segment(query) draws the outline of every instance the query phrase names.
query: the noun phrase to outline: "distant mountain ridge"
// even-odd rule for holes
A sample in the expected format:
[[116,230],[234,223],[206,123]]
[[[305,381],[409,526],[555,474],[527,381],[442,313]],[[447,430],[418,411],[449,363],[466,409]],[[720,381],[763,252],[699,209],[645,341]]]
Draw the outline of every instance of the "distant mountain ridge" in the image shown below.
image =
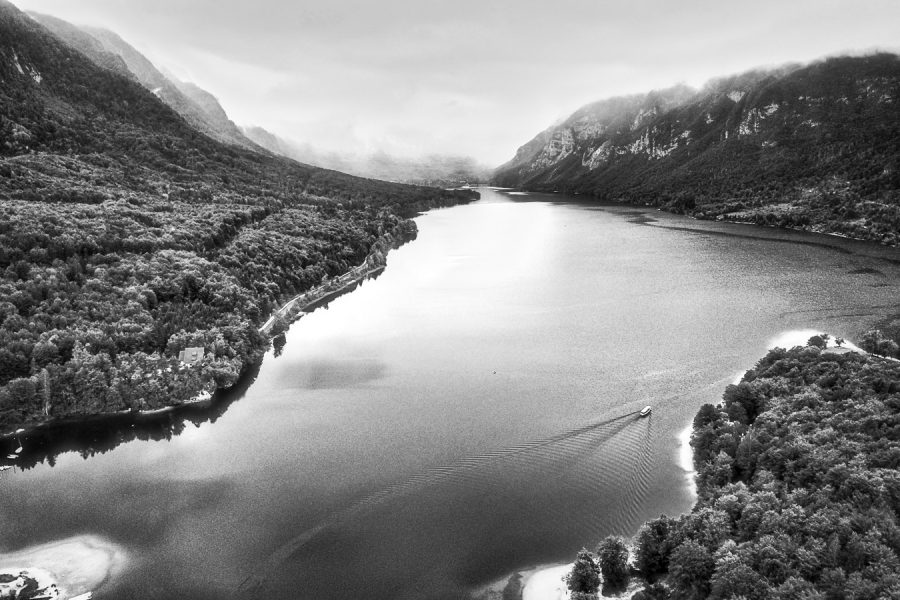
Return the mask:
[[360,155],[349,152],[333,152],[321,151],[310,144],[289,141],[258,126],[239,127],[232,122],[216,97],[196,84],[182,81],[158,68],[145,56],[114,32],[101,28],[77,26],[58,18],[30,11],[29,16],[66,43],[86,56],[96,65],[134,79],[182,116],[192,127],[221,142],[258,151],[264,150],[311,165],[373,179],[440,187],[451,187],[488,181],[492,170],[468,157],[431,155],[416,159],[401,159],[382,152]]
[[583,107],[559,125],[549,128],[518,149],[513,159],[496,169],[492,180],[497,185],[544,191],[556,190],[589,195],[598,199],[652,205],[698,217],[752,222],[840,234],[894,245],[900,240],[900,56],[879,53],[871,56],[833,58],[805,66],[793,65],[770,71],[755,71],[711,81],[700,92],[681,87],[601,101]]
[[315,165],[344,172],[363,177],[421,185],[448,187],[487,182],[491,176],[491,169],[466,156],[443,155],[433,154],[417,158],[399,158],[382,151],[361,155],[350,152],[324,152],[308,144],[298,144],[285,139],[261,127],[242,127],[243,134],[259,145],[277,154],[295,159],[302,163]]
[[[581,108],[559,125],[552,126],[518,149],[514,158],[497,169],[497,173],[508,173],[527,180],[539,175],[544,179],[553,179],[560,168],[567,165],[566,159],[578,150],[580,143],[604,138],[614,131],[630,130],[636,128],[656,115],[677,106],[695,94],[694,90],[683,86],[646,94],[612,98],[596,102]],[[588,147],[591,157],[595,159],[604,154],[606,149]],[[551,173],[544,173],[549,168]]]
[[182,82],[161,72],[152,62],[117,34],[106,29],[91,27],[80,27],[54,17],[34,12],[26,13],[68,44],[81,52],[97,65],[120,74],[127,73],[176,111],[194,128],[222,142],[252,149],[256,146],[241,133],[239,129],[228,117],[216,98],[208,92],[191,83]]

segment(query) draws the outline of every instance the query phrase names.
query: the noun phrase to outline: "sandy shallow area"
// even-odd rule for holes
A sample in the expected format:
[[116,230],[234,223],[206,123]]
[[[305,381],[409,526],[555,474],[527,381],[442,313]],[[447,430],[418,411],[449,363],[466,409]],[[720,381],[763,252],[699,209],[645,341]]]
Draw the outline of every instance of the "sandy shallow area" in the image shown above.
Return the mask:
[[524,586],[522,596],[523,600],[565,600],[569,598],[569,593],[563,578],[572,570],[573,563],[568,564],[558,565],[538,569],[526,574],[523,580]]
[[65,539],[26,548],[13,552],[0,554],[0,574],[18,575],[23,572],[28,576],[36,580],[42,588],[48,588],[56,584],[61,599],[71,599],[96,590],[116,576],[123,570],[127,562],[127,554],[123,548],[103,538],[85,535]]
[[[813,336],[823,333],[821,330],[807,329],[802,330],[792,330],[783,332],[768,342],[767,350],[777,347],[788,349],[797,346],[806,346],[809,339]],[[850,341],[844,341],[841,348],[861,353],[866,353]],[[827,347],[829,350],[837,348],[833,336],[828,339]]]
[[691,435],[694,427],[690,423],[686,428],[679,433],[678,438],[679,445],[678,450],[678,463],[684,472],[685,476],[685,480],[690,492],[692,499],[692,503],[696,501],[697,497],[697,492],[693,459],[693,451],[690,445]]

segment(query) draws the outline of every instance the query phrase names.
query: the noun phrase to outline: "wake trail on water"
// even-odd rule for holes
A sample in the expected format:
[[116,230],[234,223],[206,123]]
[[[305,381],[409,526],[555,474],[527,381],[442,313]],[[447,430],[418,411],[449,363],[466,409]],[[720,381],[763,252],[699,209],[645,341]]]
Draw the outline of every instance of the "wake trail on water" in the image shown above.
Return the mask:
[[639,516],[638,512],[649,492],[651,480],[652,468],[652,419],[646,419],[641,427],[634,428],[634,434],[630,439],[634,446],[640,446],[641,450],[636,459],[632,475],[629,479],[629,483],[625,497],[625,501],[614,521],[616,531],[626,535],[631,528],[631,524],[637,521]]
[[[371,513],[390,502],[411,494],[438,492],[441,485],[452,484],[454,488],[469,492],[489,493],[495,496],[514,497],[522,503],[521,488],[511,485],[510,478],[520,477],[524,486],[528,480],[527,473],[540,472],[541,488],[554,491],[568,477],[564,491],[577,492],[588,498],[598,487],[614,485],[625,478],[629,481],[628,504],[614,521],[630,521],[646,496],[652,459],[650,449],[650,419],[635,419],[635,411],[564,431],[553,436],[461,459],[451,464],[429,469],[363,498],[289,540],[258,564],[239,586],[238,592],[245,596],[265,595],[269,582],[278,580],[278,572],[282,565],[326,530],[333,529]],[[589,530],[598,530],[611,524],[606,520],[610,517],[595,509],[590,515]],[[595,458],[602,449],[603,469],[598,468]],[[624,443],[611,444],[620,437]]]

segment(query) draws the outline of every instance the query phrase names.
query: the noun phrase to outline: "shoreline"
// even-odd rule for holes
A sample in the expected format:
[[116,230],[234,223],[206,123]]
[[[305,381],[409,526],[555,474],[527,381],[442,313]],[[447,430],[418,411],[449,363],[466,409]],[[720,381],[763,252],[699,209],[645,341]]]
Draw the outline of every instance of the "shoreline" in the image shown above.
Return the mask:
[[[872,238],[859,238],[840,233],[812,227],[806,227],[771,225],[754,221],[748,221],[728,218],[724,215],[708,216],[685,212],[678,212],[648,203],[612,200],[603,200],[613,205],[653,208],[661,212],[686,216],[698,221],[702,221],[748,225],[769,229],[790,231],[835,237],[846,240],[873,244],[880,247],[898,249],[900,244],[887,244]],[[574,196],[590,197],[597,203],[600,199],[594,198],[588,193],[572,191],[547,190],[538,188],[532,189],[525,187],[513,187],[511,188],[496,188],[503,190],[515,190],[507,193],[518,195],[531,193],[560,194]]]
[[[502,591],[502,587],[497,587],[517,574],[521,576],[521,591],[520,600],[567,600],[569,595],[561,579],[572,567],[574,563],[549,563],[544,565],[516,571],[500,580],[479,590],[474,597],[487,600],[492,592]],[[692,497],[691,511],[696,504],[698,499],[696,473],[693,462],[693,449],[690,444],[691,437],[693,433],[692,421],[674,437],[678,441],[676,463],[683,471],[688,489]],[[788,349],[797,346],[805,346],[809,338],[823,332],[815,329],[786,330],[767,341],[767,350],[776,347]],[[845,340],[840,349],[834,343],[834,337],[830,337],[825,351],[866,353],[851,342]],[[736,386],[743,378],[745,372],[740,372],[731,383]],[[631,598],[628,594],[618,598]]]
[[[322,302],[326,302],[352,290],[362,281],[383,272],[387,265],[387,257],[392,249],[396,249],[416,239],[419,230],[412,219],[405,219],[389,231],[383,233],[373,242],[363,262],[334,278],[323,282],[318,286],[295,295],[272,312],[266,320],[258,329],[258,333],[263,333],[271,338],[281,333],[272,333],[275,326],[280,320],[285,321],[284,326],[289,325],[304,313],[319,307]],[[301,301],[305,303],[298,306]]]
[[7,575],[12,581],[0,584],[0,592],[11,591],[15,593],[29,580],[39,587],[34,593],[43,593],[46,598],[90,598],[93,592],[107,584],[124,570],[130,559],[124,548],[104,538],[91,535],[78,535],[0,554],[0,575]]
[[[314,288],[296,295],[273,312],[257,331],[266,335],[270,340],[277,335],[270,332],[280,316],[288,326],[307,312],[315,309],[346,293],[352,292],[361,281],[380,274],[386,267],[386,258],[389,252],[415,239],[418,228],[402,225],[413,221],[408,219],[389,231],[384,233],[374,241],[364,261],[333,279]],[[226,392],[237,385],[252,366],[262,361],[241,364],[240,376],[234,384],[226,388],[211,387],[207,381],[206,388],[189,399],[170,403],[157,408],[140,410],[129,409],[107,412],[100,412],[45,420],[35,423],[18,427],[12,431],[0,433],[0,442],[7,442],[19,436],[25,436],[46,427],[53,427],[70,424],[80,424],[98,420],[132,415],[151,418],[165,415],[185,406],[195,406],[214,402],[218,392]],[[297,301],[307,300],[302,306],[296,307]]]
[[691,422],[678,434],[677,439],[679,440],[678,459],[678,464],[683,471],[688,490],[691,496],[691,501],[692,507],[696,502],[698,497],[696,481],[696,472],[693,462],[693,449],[690,444],[691,439],[693,432],[693,423]]
[[[276,309],[263,325],[258,328],[258,332],[273,336],[272,331],[279,318],[286,320],[288,325],[299,319],[302,314],[318,308],[322,302],[327,302],[348,292],[362,281],[374,275],[380,274],[386,268],[385,264],[364,269],[369,265],[367,256],[367,261],[336,278],[295,296]],[[301,301],[305,302],[298,306]]]

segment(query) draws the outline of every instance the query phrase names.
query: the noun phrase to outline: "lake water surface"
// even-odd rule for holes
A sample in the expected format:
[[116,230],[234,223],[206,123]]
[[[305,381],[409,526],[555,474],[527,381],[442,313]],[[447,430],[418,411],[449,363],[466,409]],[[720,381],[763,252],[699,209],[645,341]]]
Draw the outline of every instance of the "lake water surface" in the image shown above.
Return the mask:
[[[232,596],[313,599],[456,599],[519,568],[567,560],[612,532],[630,537],[648,517],[689,511],[693,499],[679,457],[678,438],[702,403],[718,401],[725,386],[762,356],[771,341],[786,330],[815,329],[850,338],[889,315],[900,313],[900,252],[824,236],[703,222],[634,207],[590,205],[558,195],[511,195],[484,188],[481,202],[421,215],[419,239],[391,253],[385,273],[293,324],[281,355],[268,354],[258,371],[211,411],[183,410],[155,425],[85,428],[75,444],[81,452],[44,448],[49,457],[32,468],[0,474],[0,552],[85,535],[117,545],[127,560],[94,598],[223,598]],[[648,403],[654,406],[652,418],[640,419],[634,413]]]

